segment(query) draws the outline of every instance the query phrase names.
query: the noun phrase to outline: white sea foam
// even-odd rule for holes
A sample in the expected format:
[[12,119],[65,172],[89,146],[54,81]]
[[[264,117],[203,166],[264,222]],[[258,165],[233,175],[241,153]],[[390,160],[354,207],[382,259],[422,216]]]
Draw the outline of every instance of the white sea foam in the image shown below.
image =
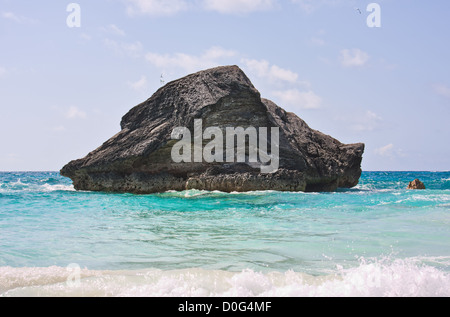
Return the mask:
[[41,186],[40,185],[41,190],[45,192],[60,191],[75,191],[75,189],[73,185],[67,185],[57,184],[55,185],[45,184]]
[[[82,270],[80,274],[81,280],[77,283],[67,283],[72,271],[63,268],[56,267],[44,268],[14,268],[6,267],[0,268],[0,296],[66,296],[133,297],[137,296],[158,297],[321,297],[335,296],[340,297],[352,296],[361,297],[421,297],[436,296],[445,297],[450,296],[450,277],[449,273],[425,264],[423,258],[416,258],[403,260],[362,261],[358,267],[348,269],[338,268],[335,274],[319,277],[291,271],[283,273],[263,273],[247,270],[238,273],[197,269],[170,271],[152,270],[132,271],[96,271]],[[450,257],[424,259],[429,263],[447,263]]]
[[261,196],[266,195],[272,193],[276,193],[276,191],[269,190],[267,191],[261,191],[239,192],[231,192],[229,193],[221,191],[213,190],[215,191],[199,190],[187,190],[185,191],[167,191],[162,195],[167,195],[172,197],[191,198],[203,196],[207,196],[214,195],[218,196],[237,195],[244,195],[248,196],[251,195],[255,196],[259,195]]
[[44,192],[65,191],[75,191],[74,185],[53,184],[55,185],[47,184],[28,184],[22,183],[19,179],[19,181],[13,183],[7,184],[0,184],[0,193],[5,193],[12,192],[10,193],[21,192]]
[[400,187],[397,186],[393,188],[377,188],[375,185],[371,184],[359,184],[352,188],[353,190],[357,190],[364,194],[365,193],[384,193],[393,192],[393,193],[399,190]]

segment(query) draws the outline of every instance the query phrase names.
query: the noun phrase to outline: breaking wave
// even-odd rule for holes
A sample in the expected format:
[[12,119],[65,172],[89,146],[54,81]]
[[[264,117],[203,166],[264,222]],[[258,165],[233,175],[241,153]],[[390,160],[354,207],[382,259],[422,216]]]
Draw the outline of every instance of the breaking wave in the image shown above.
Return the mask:
[[335,273],[322,276],[314,276],[293,271],[265,273],[248,270],[234,272],[194,269],[167,271],[153,269],[136,271],[91,271],[86,269],[75,271],[71,268],[52,267],[46,268],[18,268],[4,267],[0,268],[0,296],[7,297],[23,296],[28,297],[38,296],[75,297],[79,296],[102,297],[303,297],[443,297],[450,296],[450,273],[428,264],[449,265],[450,257],[439,257],[437,258],[423,258],[368,260],[361,259],[359,266],[346,269],[338,267]]
[[16,180],[18,181],[12,182],[8,182],[0,183],[0,193],[6,193],[29,192],[44,192],[65,191],[75,191],[74,185],[68,185],[50,181],[48,182],[32,183],[24,182],[20,179]]

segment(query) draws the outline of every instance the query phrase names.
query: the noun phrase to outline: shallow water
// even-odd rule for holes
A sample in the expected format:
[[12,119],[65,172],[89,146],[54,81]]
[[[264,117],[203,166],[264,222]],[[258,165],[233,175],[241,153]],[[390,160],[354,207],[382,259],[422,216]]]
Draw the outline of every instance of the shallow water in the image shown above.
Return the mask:
[[[0,173],[0,294],[7,296],[27,295],[32,296],[76,295],[113,296],[414,296],[450,296],[450,172],[365,172],[357,188],[331,193],[291,193],[269,192],[231,193],[196,191],[174,192],[152,195],[109,194],[74,191],[70,181],[54,172],[42,173]],[[407,191],[406,186],[416,178],[422,179],[428,189],[423,191]],[[74,272],[79,278],[75,284],[70,282]]]

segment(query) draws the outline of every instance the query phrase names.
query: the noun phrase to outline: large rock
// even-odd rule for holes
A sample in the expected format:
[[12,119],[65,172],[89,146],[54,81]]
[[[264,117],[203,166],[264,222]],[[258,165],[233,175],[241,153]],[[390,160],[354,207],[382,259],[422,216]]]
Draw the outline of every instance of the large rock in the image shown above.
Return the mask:
[[[311,128],[295,114],[287,112],[270,101],[262,98],[247,77],[237,66],[225,66],[199,72],[169,83],[157,91],[151,98],[132,109],[122,119],[120,132],[84,158],[70,162],[61,171],[61,175],[71,178],[77,190],[135,193],[140,194],[163,192],[170,190],[180,191],[189,189],[208,190],[217,190],[225,192],[263,190],[294,191],[333,191],[340,187],[350,188],[358,184],[361,173],[361,163],[364,150],[364,144],[345,145],[331,137]],[[175,163],[171,155],[173,147],[179,140],[172,140],[172,133],[176,127],[186,127],[193,132],[195,119],[201,119],[203,129],[210,127],[220,127],[225,132],[226,127],[267,127],[270,135],[271,127],[279,127],[279,169],[270,173],[263,173],[261,169],[253,163],[226,162],[222,163],[188,162]],[[269,136],[268,149],[274,144]]]

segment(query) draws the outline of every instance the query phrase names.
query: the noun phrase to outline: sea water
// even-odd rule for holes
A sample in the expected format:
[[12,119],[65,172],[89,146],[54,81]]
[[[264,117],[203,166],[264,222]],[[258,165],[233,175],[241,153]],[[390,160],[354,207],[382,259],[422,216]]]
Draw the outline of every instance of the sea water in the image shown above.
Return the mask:
[[[357,187],[332,193],[303,193],[267,191],[243,193],[230,193],[199,191],[172,192],[150,195],[140,195],[82,192],[75,191],[70,180],[54,172],[0,172],[0,296],[228,296],[232,297],[333,296],[450,296],[450,172],[364,172]],[[426,190],[416,191],[406,190],[408,182],[420,178],[427,186]]]

